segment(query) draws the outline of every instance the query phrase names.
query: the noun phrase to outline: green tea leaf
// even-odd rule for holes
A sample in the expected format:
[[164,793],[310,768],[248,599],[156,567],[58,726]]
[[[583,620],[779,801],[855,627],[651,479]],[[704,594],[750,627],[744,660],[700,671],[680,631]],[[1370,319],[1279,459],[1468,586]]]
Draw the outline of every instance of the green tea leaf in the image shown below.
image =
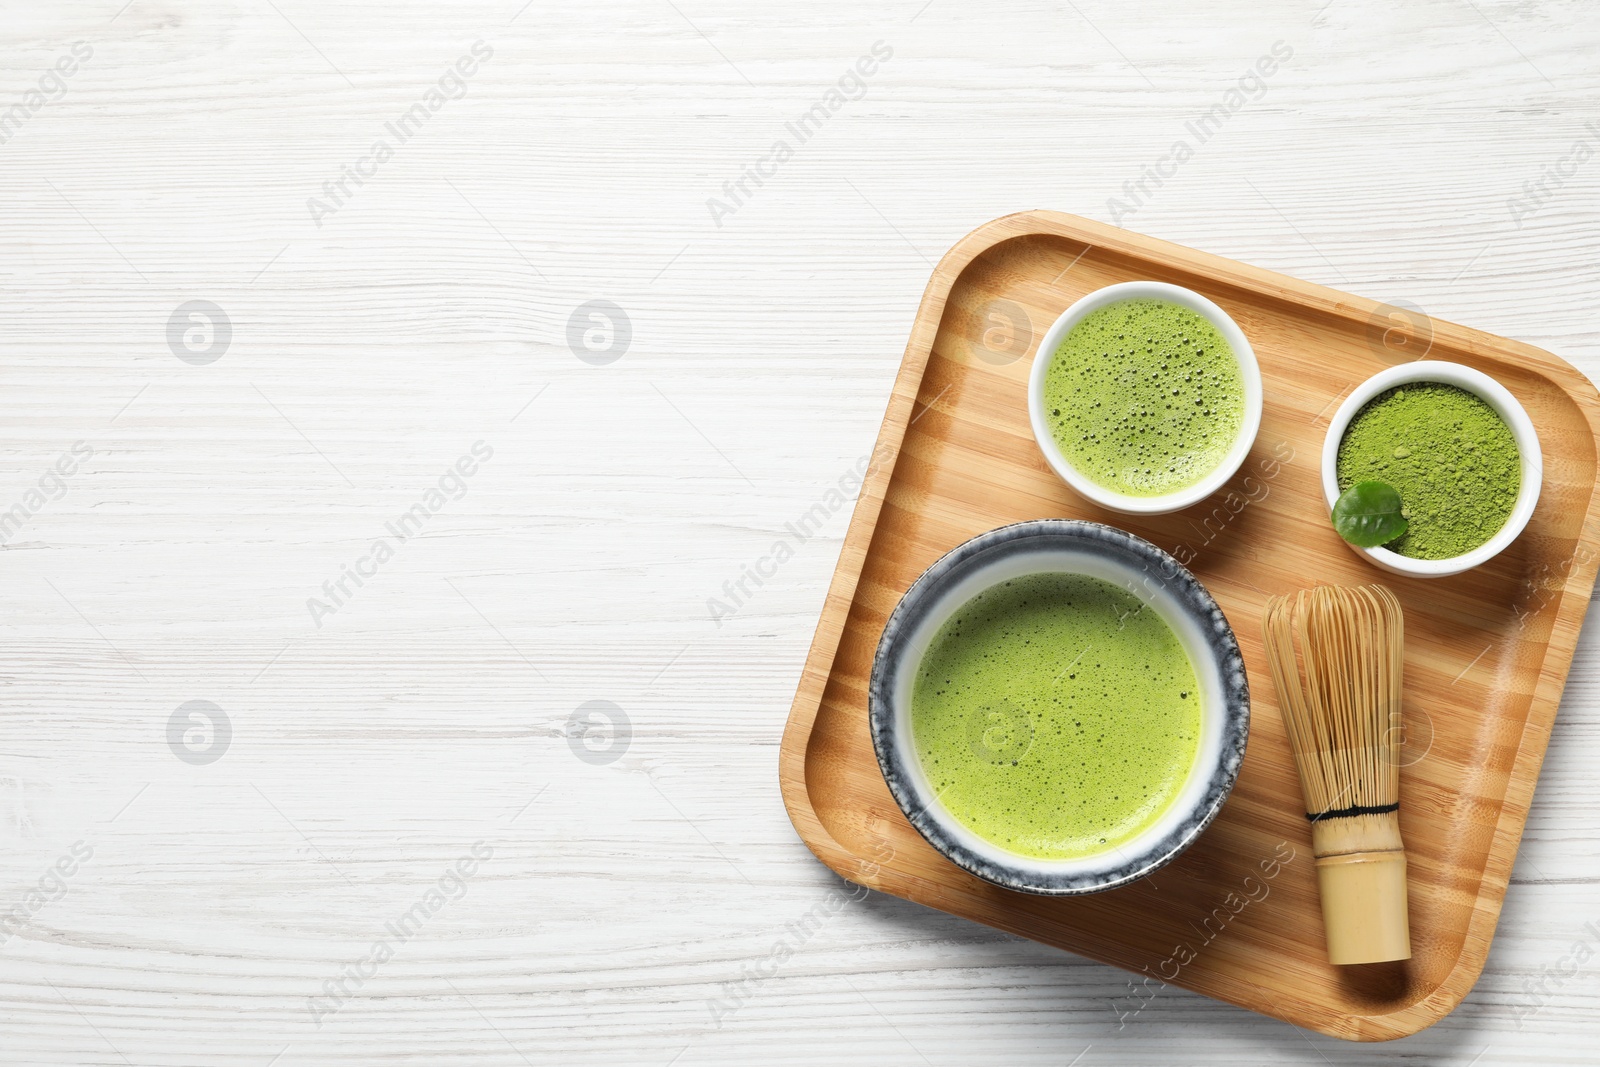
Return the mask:
[[1358,547],[1369,548],[1384,545],[1405,533],[1409,524],[1399,493],[1389,484],[1379,481],[1362,481],[1354,484],[1339,497],[1332,511],[1331,519],[1337,531],[1345,540]]

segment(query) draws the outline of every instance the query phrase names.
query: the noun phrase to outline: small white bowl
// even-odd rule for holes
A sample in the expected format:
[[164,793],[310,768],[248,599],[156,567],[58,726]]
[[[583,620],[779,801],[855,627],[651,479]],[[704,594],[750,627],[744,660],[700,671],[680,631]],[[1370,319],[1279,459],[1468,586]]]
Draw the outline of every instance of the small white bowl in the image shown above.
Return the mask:
[[1371,399],[1393,387],[1409,384],[1435,382],[1457,386],[1483,399],[1510,428],[1521,458],[1521,485],[1511,513],[1501,529],[1483,545],[1461,556],[1435,560],[1415,559],[1384,548],[1351,548],[1385,570],[1414,577],[1440,577],[1457,574],[1485,563],[1507,547],[1524,530],[1534,510],[1542,487],[1542,452],[1533,423],[1520,403],[1493,378],[1472,368],[1452,362],[1422,360],[1390,367],[1358,385],[1334,413],[1323,445],[1321,462],[1322,486],[1330,513],[1338,498],[1337,450],[1351,421]]
[[[1259,367],[1251,345],[1233,319],[1209,299],[1184,287],[1151,281],[1137,281],[1108,286],[1084,296],[1063,312],[1043,337],[1036,354],[1029,381],[1028,404],[1032,432],[1048,463],[1074,491],[1103,507],[1123,513],[1158,514],[1171,512],[1193,505],[1215,492],[1235,474],[1253,445],[1261,422],[1263,391]],[[1045,415],[1044,386],[1047,371],[1066,335],[1088,314],[1113,303],[1137,298],[1162,300],[1192,310],[1207,319],[1223,335],[1238,363],[1244,389],[1244,416],[1234,445],[1215,469],[1193,485],[1161,496],[1128,496],[1098,485],[1074,468],[1058,447]]]

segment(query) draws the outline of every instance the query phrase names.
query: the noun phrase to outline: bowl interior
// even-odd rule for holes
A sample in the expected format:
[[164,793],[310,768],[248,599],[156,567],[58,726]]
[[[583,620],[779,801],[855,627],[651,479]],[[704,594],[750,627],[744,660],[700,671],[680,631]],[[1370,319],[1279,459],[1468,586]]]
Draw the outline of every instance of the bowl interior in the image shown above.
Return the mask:
[[[1154,545],[1110,527],[1066,520],[1047,520],[994,530],[955,550],[928,571],[908,593],[886,627],[874,673],[871,697],[874,740],[887,783],[909,820],[928,841],[965,869],[1004,886],[1035,892],[1074,893],[1109,888],[1147,873],[1176,855],[1204,828],[1232,787],[1248,723],[1248,696],[1237,645],[1219,609],[1189,573]],[[945,621],[974,596],[1002,582],[1039,573],[1070,573],[1097,577],[1128,591],[1172,628],[1195,671],[1201,699],[1198,753],[1178,794],[1156,821],[1130,840],[1087,857],[1051,860],[1020,855],[985,839],[959,822],[937,797],[917,754],[911,727],[911,694],[922,658]]]
[[[1028,401],[1031,426],[1041,451],[1057,474],[1083,496],[1107,508],[1128,513],[1150,514],[1165,513],[1192,505],[1212,494],[1236,472],[1257,437],[1263,406],[1263,389],[1259,366],[1250,343],[1232,317],[1207,298],[1185,287],[1150,281],[1118,283],[1087,294],[1064,311],[1042,338],[1030,376]],[[1178,305],[1205,317],[1220,333],[1229,346],[1240,369],[1245,412],[1238,433],[1226,455],[1212,471],[1192,485],[1156,497],[1129,496],[1096,483],[1075,468],[1061,451],[1044,413],[1044,386],[1049,367],[1069,332],[1089,314],[1104,307],[1130,299],[1154,299]]]

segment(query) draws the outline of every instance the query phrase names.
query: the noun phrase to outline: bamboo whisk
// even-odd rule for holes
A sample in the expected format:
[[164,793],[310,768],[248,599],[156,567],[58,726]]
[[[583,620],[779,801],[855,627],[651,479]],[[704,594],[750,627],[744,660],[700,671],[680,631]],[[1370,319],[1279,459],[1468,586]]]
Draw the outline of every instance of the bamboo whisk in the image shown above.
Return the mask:
[[1369,963],[1410,958],[1405,856],[1398,818],[1404,616],[1396,597],[1381,585],[1354,588],[1322,586],[1269,600],[1262,620],[1268,660],[1299,773],[1312,836],[1329,958],[1335,964]]

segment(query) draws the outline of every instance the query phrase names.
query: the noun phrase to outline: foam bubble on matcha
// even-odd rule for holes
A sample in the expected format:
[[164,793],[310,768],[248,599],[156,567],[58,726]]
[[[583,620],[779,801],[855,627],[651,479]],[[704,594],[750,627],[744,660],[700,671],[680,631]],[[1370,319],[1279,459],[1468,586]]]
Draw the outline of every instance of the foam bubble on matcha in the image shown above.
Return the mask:
[[1214,470],[1229,453],[1245,418],[1243,377],[1231,347],[1207,318],[1185,307],[1163,300],[1135,297],[1090,312],[1067,334],[1047,370],[1043,393],[1047,418],[1055,441],[1070,464],[1096,484],[1128,496],[1159,496],[1192,486]]
[[1004,582],[971,598],[941,627],[920,663],[912,694],[912,736],[921,764],[941,802],[961,823],[990,842],[1025,856],[1053,859],[1089,856],[1123,844],[1157,820],[1178,794],[1198,753],[1201,703],[1195,672],[1178,638],[1161,616],[1128,591],[1098,578],[1052,572]]

